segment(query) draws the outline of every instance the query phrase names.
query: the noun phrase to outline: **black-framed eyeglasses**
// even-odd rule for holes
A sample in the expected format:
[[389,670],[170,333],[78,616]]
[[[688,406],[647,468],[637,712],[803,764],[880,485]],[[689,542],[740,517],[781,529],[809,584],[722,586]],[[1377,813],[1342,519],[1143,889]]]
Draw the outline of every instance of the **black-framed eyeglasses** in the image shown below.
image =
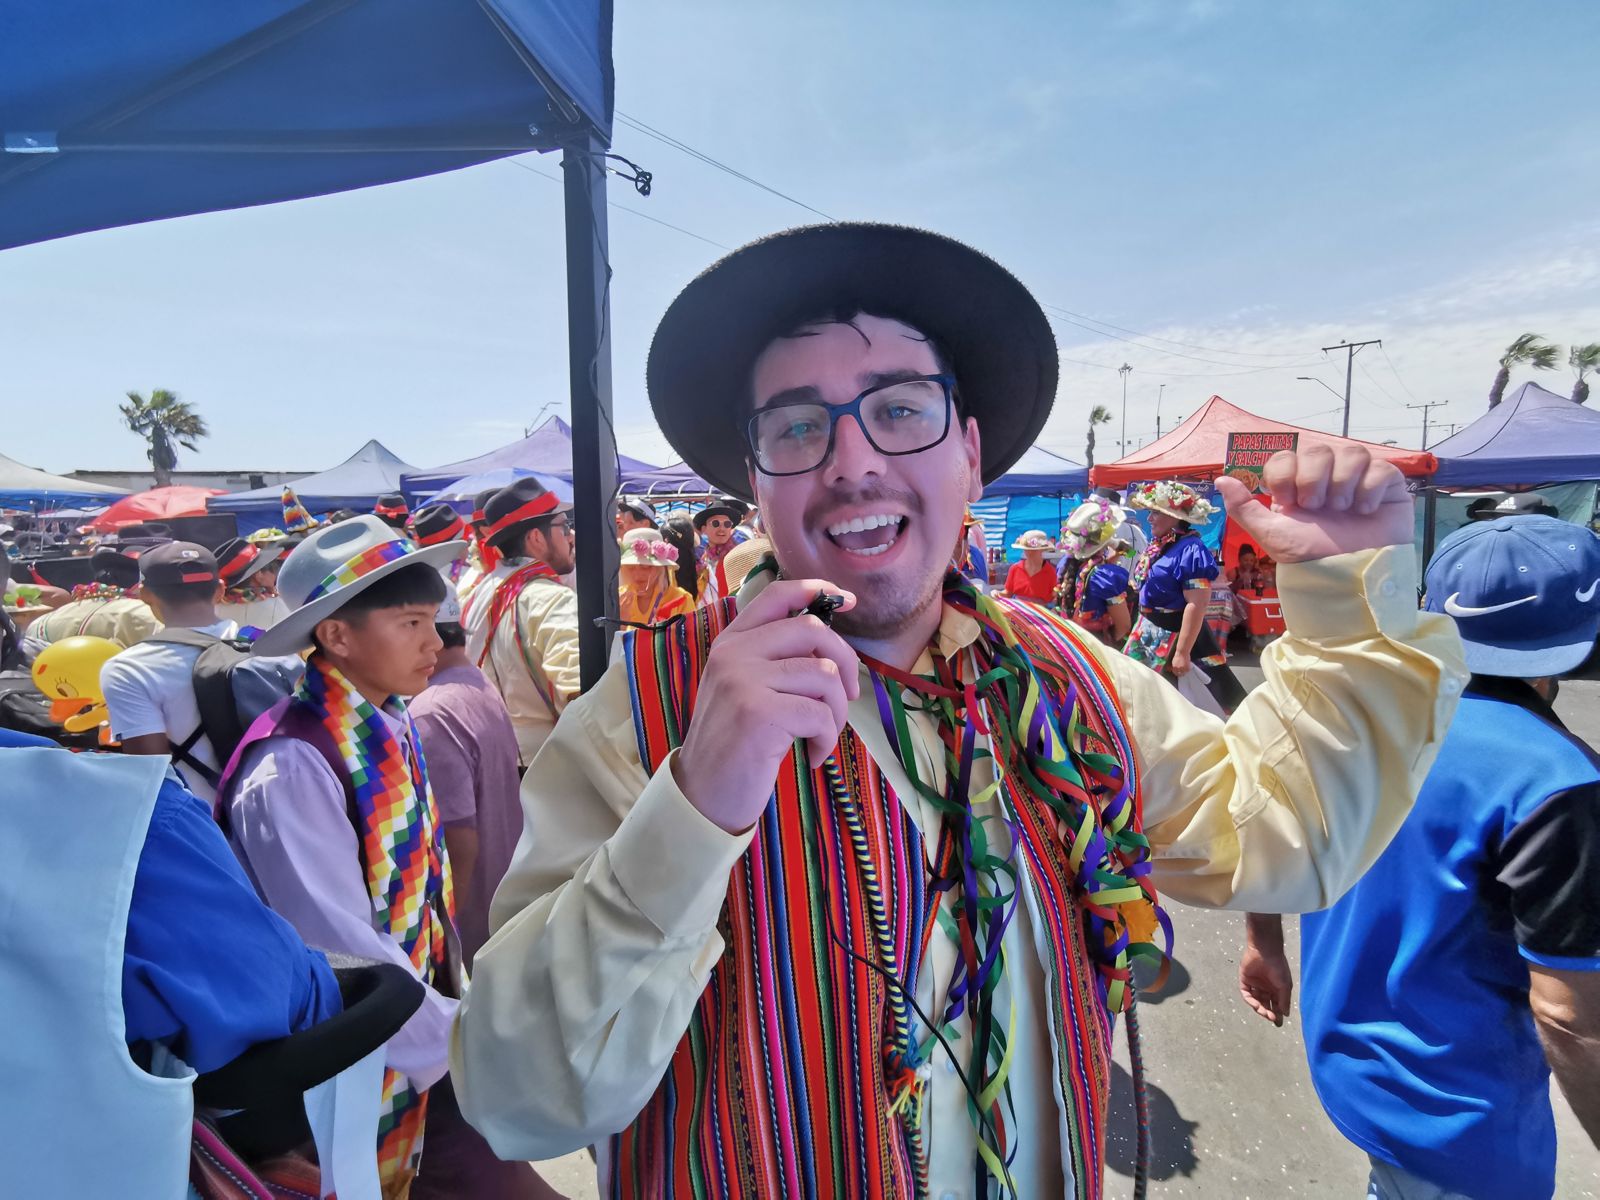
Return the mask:
[[906,378],[867,389],[846,405],[832,405],[813,400],[774,405],[757,411],[746,424],[746,439],[757,468],[766,475],[783,476],[805,474],[821,467],[832,454],[838,422],[847,416],[854,417],[870,445],[881,454],[893,456],[915,454],[941,443],[949,434],[955,380],[953,376],[942,374]]

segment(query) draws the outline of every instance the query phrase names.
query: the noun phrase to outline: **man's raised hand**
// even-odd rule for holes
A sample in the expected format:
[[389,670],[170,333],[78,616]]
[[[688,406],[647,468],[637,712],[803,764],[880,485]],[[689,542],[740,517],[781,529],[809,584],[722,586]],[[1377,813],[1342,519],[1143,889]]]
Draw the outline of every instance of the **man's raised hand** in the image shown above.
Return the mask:
[[1216,480],[1230,518],[1237,521],[1262,552],[1280,563],[1302,562],[1360,550],[1412,544],[1414,527],[1413,504],[1400,471],[1390,463],[1374,459],[1366,448],[1352,444],[1335,450],[1315,445],[1301,452],[1278,452],[1266,463],[1262,482],[1271,495],[1271,506],[1255,502],[1242,482],[1227,476]]
[[[809,765],[818,767],[834,749],[846,720],[848,702],[859,695],[859,661],[853,649],[817,617],[800,612],[821,592],[840,593],[842,589],[822,580],[781,580],[770,585],[717,637],[708,656],[688,733],[674,763],[674,778],[692,806],[729,833],[747,830],[760,817],[772,792],[779,767],[797,740],[805,741]],[[855,596],[844,592],[846,610],[855,604]]]

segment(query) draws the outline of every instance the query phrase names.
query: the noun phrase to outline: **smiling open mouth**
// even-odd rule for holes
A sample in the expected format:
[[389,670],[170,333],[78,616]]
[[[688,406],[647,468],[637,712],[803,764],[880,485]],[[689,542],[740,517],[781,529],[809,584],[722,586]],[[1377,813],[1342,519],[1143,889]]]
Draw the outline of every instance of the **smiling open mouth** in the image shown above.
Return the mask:
[[846,552],[865,557],[880,555],[888,551],[900,537],[906,517],[896,514],[871,514],[836,523],[827,527],[826,532],[833,543]]

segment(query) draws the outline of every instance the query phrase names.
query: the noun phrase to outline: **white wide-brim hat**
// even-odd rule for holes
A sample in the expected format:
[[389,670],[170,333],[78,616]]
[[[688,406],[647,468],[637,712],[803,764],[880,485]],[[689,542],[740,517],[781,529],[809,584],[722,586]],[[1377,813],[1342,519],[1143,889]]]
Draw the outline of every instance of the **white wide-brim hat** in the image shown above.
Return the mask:
[[438,569],[461,555],[465,545],[456,541],[420,548],[375,516],[368,514],[320,528],[308,535],[285,559],[276,584],[279,596],[291,610],[287,616],[261,634],[252,645],[252,653],[267,656],[295,654],[312,646],[311,635],[317,624],[331,616],[358,593],[403,567],[422,563]]
[[1084,559],[1097,552],[1115,539],[1118,528],[1128,519],[1126,510],[1103,499],[1094,499],[1079,505],[1066,519],[1060,544],[1062,549],[1073,558]]
[[1176,481],[1166,480],[1133,489],[1127,497],[1130,506],[1163,513],[1176,519],[1189,522],[1205,522],[1219,510],[1209,500],[1202,498],[1196,489]]
[[1056,550],[1056,545],[1043,530],[1028,530],[1021,534],[1012,545],[1011,549],[1024,551],[1035,550],[1050,552]]

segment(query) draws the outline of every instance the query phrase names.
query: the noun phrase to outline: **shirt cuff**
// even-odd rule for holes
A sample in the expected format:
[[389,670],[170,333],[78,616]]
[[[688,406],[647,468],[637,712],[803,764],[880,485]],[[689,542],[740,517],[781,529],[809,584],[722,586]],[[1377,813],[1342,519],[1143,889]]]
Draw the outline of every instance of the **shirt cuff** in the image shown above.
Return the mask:
[[1589,956],[1581,957],[1572,957],[1542,954],[1519,945],[1518,952],[1526,961],[1549,969],[1576,972],[1600,972],[1600,957]]
[[616,881],[638,910],[667,937],[697,937],[713,929],[725,899],[730,872],[754,836],[754,829],[737,835],[726,832],[693,807],[677,785],[671,770],[676,750],[663,761],[610,841],[609,856]]
[[1402,639],[1412,635],[1417,623],[1418,572],[1415,550],[1405,545],[1353,552],[1305,562],[1279,564],[1276,576],[1286,632],[1297,638],[1330,641],[1380,636]]

